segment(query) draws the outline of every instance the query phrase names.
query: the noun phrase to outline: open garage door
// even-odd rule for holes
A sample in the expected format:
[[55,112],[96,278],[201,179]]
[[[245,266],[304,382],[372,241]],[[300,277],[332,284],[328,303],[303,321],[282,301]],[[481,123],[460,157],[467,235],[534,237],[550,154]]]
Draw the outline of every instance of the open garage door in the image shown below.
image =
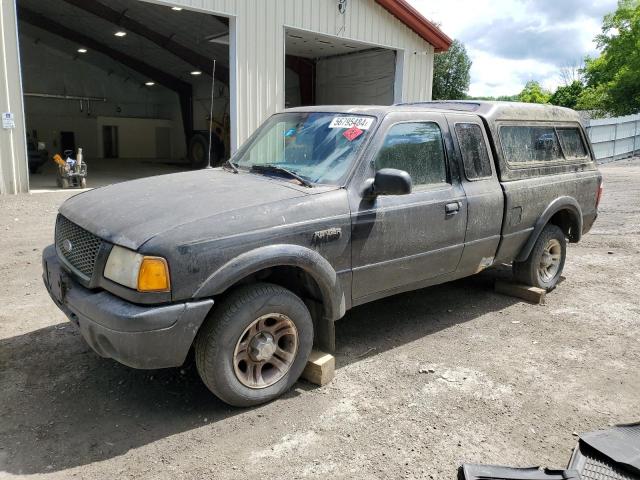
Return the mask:
[[[30,184],[34,189],[56,187],[58,168],[51,158],[57,152],[65,159],[67,150],[74,159],[80,147],[88,168],[88,186],[96,186],[134,178],[206,166],[209,150],[208,142],[210,122],[213,130],[212,164],[220,163],[229,153],[229,27],[227,18],[186,10],[182,8],[131,0],[17,0],[18,9],[25,115],[31,175]],[[211,122],[210,111],[214,58],[216,62],[213,117]]]
[[290,29],[286,33],[286,107],[310,105],[347,104],[388,105],[393,103],[396,96],[396,51],[372,46],[340,38],[324,36]]

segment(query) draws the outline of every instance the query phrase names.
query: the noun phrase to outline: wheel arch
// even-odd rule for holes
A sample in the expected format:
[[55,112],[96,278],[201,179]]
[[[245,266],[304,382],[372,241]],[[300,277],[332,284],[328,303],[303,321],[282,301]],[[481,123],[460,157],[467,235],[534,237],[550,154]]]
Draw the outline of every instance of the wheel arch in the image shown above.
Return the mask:
[[561,228],[571,243],[575,243],[581,240],[583,225],[583,219],[581,207],[575,199],[571,197],[560,197],[549,204],[537,221],[531,234],[515,260],[519,262],[525,261],[529,256],[537,240],[545,226],[550,223],[556,225]]
[[246,252],[224,264],[209,276],[197,290],[193,296],[197,298],[221,296],[236,286],[257,281],[274,283],[289,289],[300,296],[309,307],[314,320],[315,334],[314,342],[321,348],[328,351],[335,351],[335,339],[334,322],[346,313],[346,301],[337,274],[329,262],[317,252],[301,246],[293,245],[270,245]]

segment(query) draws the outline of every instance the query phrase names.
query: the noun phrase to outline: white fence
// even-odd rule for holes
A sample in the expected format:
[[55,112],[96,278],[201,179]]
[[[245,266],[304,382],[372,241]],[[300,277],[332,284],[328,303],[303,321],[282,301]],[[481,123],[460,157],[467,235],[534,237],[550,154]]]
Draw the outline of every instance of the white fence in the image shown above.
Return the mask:
[[620,159],[630,157],[639,152],[640,148],[640,114],[634,115],[602,119],[592,119],[588,122],[587,129],[593,148],[596,158],[600,162],[606,162]]

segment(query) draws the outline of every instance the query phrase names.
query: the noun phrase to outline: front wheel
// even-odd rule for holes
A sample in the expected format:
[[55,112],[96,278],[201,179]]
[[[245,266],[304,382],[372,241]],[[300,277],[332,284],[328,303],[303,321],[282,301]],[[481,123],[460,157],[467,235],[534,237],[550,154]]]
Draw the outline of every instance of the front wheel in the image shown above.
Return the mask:
[[242,287],[231,294],[216,308],[199,333],[195,343],[196,365],[203,382],[221,400],[233,406],[246,407],[267,402],[281,395],[292,387],[304,370],[313,342],[313,324],[310,313],[301,299],[292,292],[282,287],[265,282]]
[[537,240],[528,258],[523,262],[513,262],[513,272],[516,280],[528,285],[549,290],[553,289],[557,284],[562,273],[566,258],[566,238],[564,232],[557,226],[549,223],[543,230]]

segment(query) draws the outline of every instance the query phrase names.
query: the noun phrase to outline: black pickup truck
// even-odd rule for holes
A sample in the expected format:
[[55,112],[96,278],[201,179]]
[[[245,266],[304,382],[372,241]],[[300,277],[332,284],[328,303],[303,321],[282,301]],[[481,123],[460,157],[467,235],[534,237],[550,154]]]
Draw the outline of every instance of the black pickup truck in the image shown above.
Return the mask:
[[526,284],[549,289],[555,287],[565,263],[567,242],[578,242],[595,221],[603,184],[588,139],[575,112],[557,107],[511,103],[459,102],[431,102],[383,107],[317,107],[292,109],[272,116],[223,167],[142,179],[101,188],[72,197],[61,206],[57,219],[54,244],[43,252],[44,281],[54,301],[79,328],[84,338],[97,353],[136,368],[180,367],[193,347],[199,374],[212,392],[230,405],[247,406],[269,401],[289,389],[300,376],[313,345],[330,352],[334,347],[334,324],[349,308],[384,297],[472,275],[495,264],[512,263],[516,279]]

